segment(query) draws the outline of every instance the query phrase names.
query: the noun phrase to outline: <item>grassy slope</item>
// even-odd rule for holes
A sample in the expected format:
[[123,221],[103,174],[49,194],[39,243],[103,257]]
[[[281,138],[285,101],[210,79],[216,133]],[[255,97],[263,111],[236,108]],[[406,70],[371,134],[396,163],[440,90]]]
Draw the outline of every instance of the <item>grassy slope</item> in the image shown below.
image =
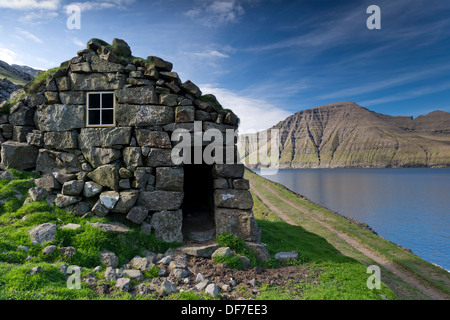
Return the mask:
[[[23,205],[28,190],[33,184],[27,180],[33,175],[13,171],[18,179],[10,180],[0,180],[0,200],[8,200],[0,206],[0,299],[136,299],[128,293],[115,292],[107,296],[99,294],[83,282],[80,290],[69,290],[66,285],[67,277],[58,272],[61,264],[83,266],[82,276],[94,275],[101,280],[104,272],[94,273],[93,268],[100,264],[98,254],[105,249],[116,252],[122,264],[145,250],[161,252],[177,244],[167,244],[157,240],[153,235],[149,237],[142,236],[138,228],[121,219],[133,230],[125,235],[107,234],[89,226],[87,222],[110,221],[111,217],[99,218],[83,218],[71,215],[60,209],[48,206],[45,202],[35,202]],[[352,252],[351,248],[334,239],[318,227],[314,231],[314,224],[305,217],[300,217],[296,212],[290,212],[280,201],[279,206],[289,214],[295,214],[299,225],[290,225],[280,220],[266,205],[253,194],[255,201],[254,212],[262,231],[262,240],[272,255],[277,252],[297,250],[300,254],[299,260],[292,263],[307,268],[310,272],[312,279],[299,279],[285,287],[263,284],[259,299],[381,299],[382,295],[389,299],[395,299],[394,290],[399,298],[410,296],[414,289],[408,288],[404,295],[395,287],[404,288],[408,286],[392,276],[392,280],[382,269],[382,281],[390,286],[392,291],[383,283],[381,290],[369,290],[366,285],[367,278],[366,265],[373,264],[365,257]],[[59,247],[72,246],[76,248],[76,254],[71,258],[65,258],[57,251],[50,256],[42,255],[42,249],[49,244],[33,246],[27,232],[31,227],[45,222],[52,222],[58,225],[70,223],[77,223],[83,226],[76,231],[58,229],[55,242],[51,242]],[[182,293],[168,297],[172,299],[207,299],[207,296],[190,293]],[[258,191],[263,191],[264,184],[269,182],[248,172],[252,181],[261,181]],[[30,269],[40,265],[45,272],[31,275]],[[271,259],[265,267],[276,267],[280,264]],[[156,294],[138,297],[140,299],[157,299]],[[425,298],[418,291],[413,298]],[[28,246],[31,250],[26,252],[19,246]],[[27,261],[27,256],[34,256],[32,260]],[[342,226],[349,223],[343,221]]]
[[[346,256],[351,257],[365,265],[377,264],[370,258],[354,248],[339,237],[335,233],[324,227],[323,223],[318,223],[316,218],[337,230],[349,236],[360,243],[370,250],[382,256],[397,267],[411,275],[426,286],[439,291],[444,295],[450,296],[450,277],[448,272],[425,261],[416,256],[405,251],[388,241],[348,221],[344,218],[297,195],[283,186],[265,179],[247,170],[245,177],[251,181],[253,190],[263,196],[265,200],[285,214],[298,225],[299,230],[306,231],[325,241],[335,250]],[[399,299],[428,299],[428,297],[418,290],[405,282],[396,275],[381,266],[382,281],[389,286]],[[270,210],[256,197],[255,216],[260,216],[262,211],[265,216],[270,215]],[[282,198],[303,209],[301,211],[286,203]],[[307,252],[308,248],[300,248],[300,252]],[[257,221],[260,225],[264,226],[265,222]],[[310,241],[311,244],[317,244],[317,241]],[[263,228],[263,237],[265,236]]]
[[17,85],[25,85],[26,83],[27,82],[20,78],[8,71],[0,67],[0,79],[5,78],[9,79],[12,82]]

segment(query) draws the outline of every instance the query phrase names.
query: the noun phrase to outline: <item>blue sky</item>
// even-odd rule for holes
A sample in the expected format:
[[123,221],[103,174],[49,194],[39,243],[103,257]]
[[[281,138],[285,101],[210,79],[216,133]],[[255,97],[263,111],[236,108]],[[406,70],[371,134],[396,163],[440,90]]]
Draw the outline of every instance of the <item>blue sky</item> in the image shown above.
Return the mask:
[[[146,57],[153,54],[172,62],[182,81],[190,80],[199,85],[204,93],[214,93],[225,107],[233,109],[241,118],[241,133],[267,128],[297,111],[340,101],[353,101],[373,111],[394,115],[418,116],[438,109],[450,112],[450,2],[441,0],[352,0],[318,0],[300,1],[264,0],[182,0],[149,1],[127,0],[71,1],[59,0],[0,0],[0,60],[45,69],[54,67],[74,56],[93,36],[111,42],[114,37],[125,39],[130,45],[135,56]],[[369,16],[366,12],[368,5],[378,5],[381,10],[381,30],[369,30],[365,24]],[[72,3],[81,8],[81,29],[67,29],[67,7]]]

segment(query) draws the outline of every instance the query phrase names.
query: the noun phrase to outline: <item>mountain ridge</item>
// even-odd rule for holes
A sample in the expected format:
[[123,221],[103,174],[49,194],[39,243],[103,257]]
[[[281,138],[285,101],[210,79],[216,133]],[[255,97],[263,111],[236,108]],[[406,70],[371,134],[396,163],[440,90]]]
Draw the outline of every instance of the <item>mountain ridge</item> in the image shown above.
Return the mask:
[[[280,152],[279,163],[279,168],[360,168],[413,167],[445,167],[450,166],[450,113],[442,111],[433,111],[426,115],[415,118],[410,117],[386,115],[372,111],[353,102],[346,101],[334,103],[296,112],[268,130],[273,129],[279,129]],[[240,151],[244,156],[244,164],[255,149],[241,147]],[[257,168],[262,165],[248,164],[252,168]],[[251,139],[257,139],[255,135],[246,135]],[[260,148],[264,146],[261,140]]]

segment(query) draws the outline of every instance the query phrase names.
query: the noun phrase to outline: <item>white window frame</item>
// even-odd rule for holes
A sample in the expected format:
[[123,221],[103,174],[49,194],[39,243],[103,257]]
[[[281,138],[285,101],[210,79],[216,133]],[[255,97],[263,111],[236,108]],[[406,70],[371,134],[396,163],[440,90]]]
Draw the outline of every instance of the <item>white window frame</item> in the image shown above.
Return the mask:
[[[86,96],[86,127],[115,127],[116,125],[116,118],[115,114],[116,110],[116,96],[114,91],[99,91],[97,92],[88,92]],[[102,109],[102,95],[104,94],[112,94],[113,96],[113,106],[112,108],[108,108]],[[91,94],[100,94],[100,108],[90,108],[89,105],[89,95]],[[102,110],[113,110],[113,123],[111,124],[103,124],[102,117]],[[89,124],[89,111],[100,111],[100,124]]]

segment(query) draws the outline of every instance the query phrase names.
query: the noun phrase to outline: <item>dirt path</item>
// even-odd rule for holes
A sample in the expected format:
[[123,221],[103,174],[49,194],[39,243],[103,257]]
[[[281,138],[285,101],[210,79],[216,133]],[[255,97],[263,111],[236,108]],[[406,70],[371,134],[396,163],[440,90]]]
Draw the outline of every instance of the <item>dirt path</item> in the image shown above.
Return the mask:
[[[320,219],[321,213],[318,211],[311,211],[304,207],[294,203],[284,198],[275,190],[268,185],[264,185],[265,188],[272,193],[277,195],[280,200],[299,211],[306,216],[338,236],[341,239],[361,253],[374,261],[381,266],[393,273],[412,286],[416,288],[434,300],[444,300],[449,299],[444,294],[437,290],[428,287],[415,278],[413,275],[395,265],[382,255],[379,253],[367,247],[363,244],[355,239],[350,237],[346,234],[335,229],[327,223],[325,219]],[[275,206],[266,198],[252,186],[251,190],[270,210],[284,221],[292,225],[297,225],[293,219],[288,216]]]

